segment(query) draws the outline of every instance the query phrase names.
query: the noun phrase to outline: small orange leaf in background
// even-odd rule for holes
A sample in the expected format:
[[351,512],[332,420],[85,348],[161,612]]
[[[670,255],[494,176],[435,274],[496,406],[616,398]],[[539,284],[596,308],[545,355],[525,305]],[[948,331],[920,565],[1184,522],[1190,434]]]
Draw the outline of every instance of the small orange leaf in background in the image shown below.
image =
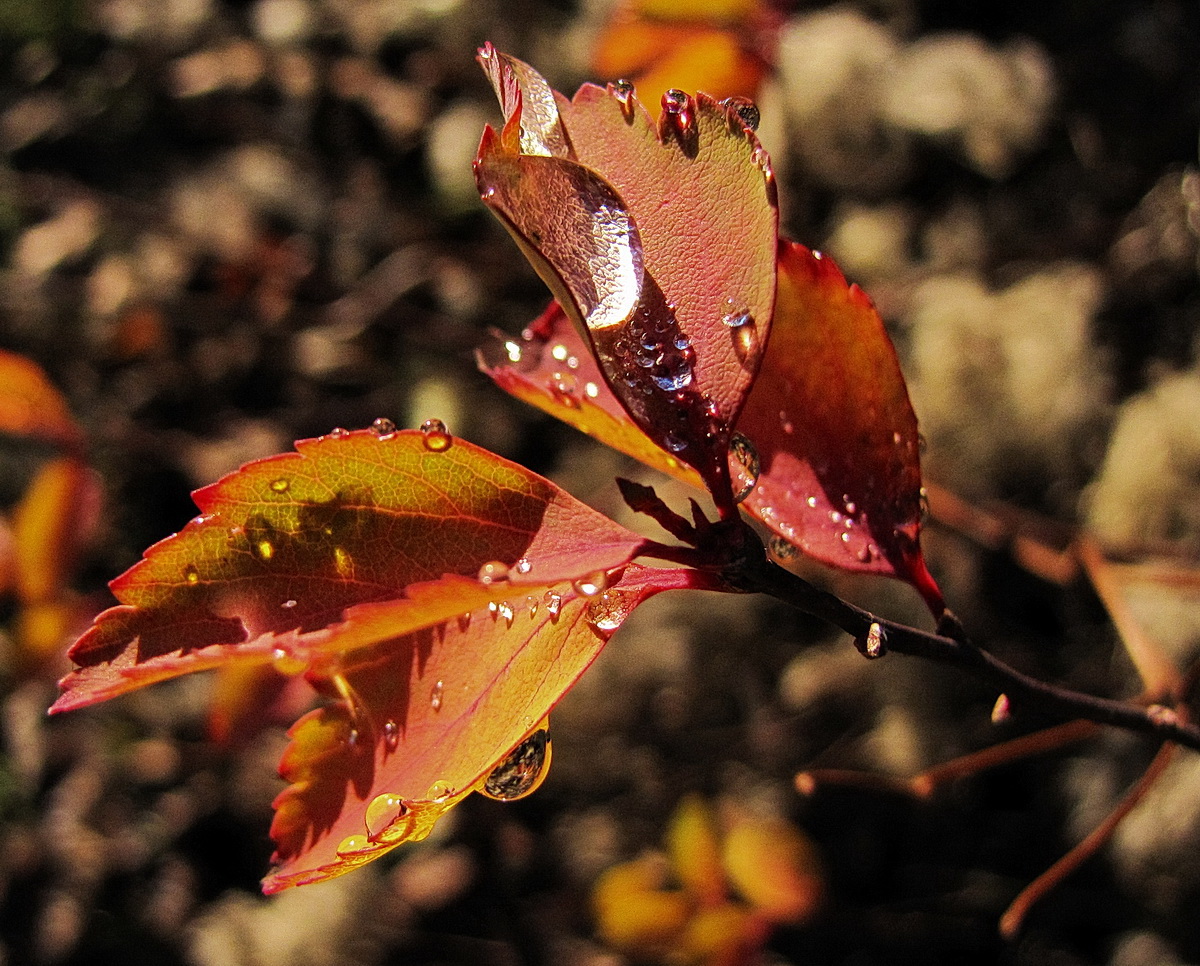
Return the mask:
[[583,85],[572,101],[554,95],[533,69],[486,46],[479,54],[507,116],[503,134],[486,129],[475,165],[481,198],[496,212],[591,345],[607,382],[635,423],[657,444],[698,470],[720,505],[730,503],[726,457],[729,429],[740,410],[766,344],[774,297],[776,213],[774,182],[767,157],[737,105],[675,91],[664,97],[661,117],[655,122],[628,89]]
[[110,585],[121,604],[104,612],[70,652],[79,667],[64,678],[54,712],[75,708],[190,671],[238,666],[300,674],[331,702],[297,722],[280,770],[291,785],[279,796],[274,827],[277,870],[264,884],[269,891],[342,873],[405,841],[425,836],[439,815],[474,789],[506,799],[531,791],[548,756],[547,714],[636,605],[659,590],[708,585],[692,571],[647,569],[629,563],[643,541],[537,475],[446,433],[437,423],[422,431],[340,432],[297,443],[297,452],[257,461],[194,494],[202,514]]
[[598,76],[632,80],[646,103],[656,103],[669,87],[703,91],[718,99],[736,96],[754,99],[772,61],[779,16],[756,0],[628,0],[618,6],[597,42],[591,66]]
[[814,847],[799,829],[784,820],[758,817],[736,810],[729,815],[728,828],[721,829],[711,804],[697,795],[684,796],[669,823],[666,835],[667,856],[650,852],[605,870],[593,887],[592,904],[601,938],[612,947],[646,961],[727,966],[753,963],[773,927],[806,922],[818,911],[823,891],[823,876]]
[[15,618],[15,635],[23,657],[39,660],[59,650],[71,629],[84,619],[79,602],[66,586],[79,554],[94,530],[100,507],[100,485],[82,457],[84,434],[71,415],[66,401],[38,366],[22,356],[0,351],[0,434],[49,444],[55,452],[35,470],[5,525],[8,537],[0,546],[0,592],[12,591],[20,605]]

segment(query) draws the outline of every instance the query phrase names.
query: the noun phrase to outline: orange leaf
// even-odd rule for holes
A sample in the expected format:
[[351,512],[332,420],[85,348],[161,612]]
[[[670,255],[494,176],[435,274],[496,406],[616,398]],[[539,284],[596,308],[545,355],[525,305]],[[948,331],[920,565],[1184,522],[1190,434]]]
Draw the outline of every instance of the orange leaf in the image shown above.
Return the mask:
[[[663,113],[656,124],[627,88],[584,85],[571,102],[559,96],[553,105],[528,82],[533,70],[486,47],[480,54],[508,117],[504,136],[486,129],[475,165],[479,189],[591,345],[607,382],[631,418],[654,442],[697,469],[719,502],[731,505],[726,460],[728,432],[742,406],[766,341],[774,300],[775,189],[769,161],[736,104],[675,92],[663,100]],[[551,146],[541,133],[562,128],[566,141]],[[549,123],[546,113],[556,107],[558,115]],[[528,89],[533,108],[522,107]]]
[[297,452],[257,461],[194,494],[203,515],[149,550],[143,560],[111,584],[121,604],[101,614],[70,652],[79,667],[65,678],[55,712],[77,707],[168,677],[205,668],[248,669],[250,682],[269,669],[305,677],[332,702],[297,721],[280,771],[291,785],[279,796],[273,829],[278,867],[264,885],[268,891],[338,875],[405,841],[425,836],[440,814],[474,789],[508,800],[533,790],[548,761],[547,714],[635,606],[659,590],[712,584],[703,574],[684,570],[652,570],[629,563],[643,541],[539,476],[435,428],[428,432],[340,432],[297,444]]
[[[496,591],[476,579],[485,564],[505,565],[513,585],[543,586],[622,566],[637,552],[639,538],[579,503],[547,480],[463,441],[411,431],[383,435],[342,432],[296,444],[299,451],[254,462],[194,495],[202,514],[177,534],[151,547],[141,561],[109,585],[121,604],[102,613],[69,653],[80,667],[65,678],[55,710],[79,707],[160,679],[238,659],[299,669],[325,655],[370,644],[487,604]],[[367,633],[361,620],[352,630],[326,631],[353,605],[402,597],[390,619],[402,622]]]
[[[664,589],[691,585],[692,572],[652,570],[632,565],[604,591],[579,581],[550,588],[508,587],[488,605],[461,612],[453,618],[355,651],[341,660],[335,675],[314,682],[342,695],[343,700],[304,716],[291,731],[292,742],[280,767],[290,786],[279,797],[273,831],[278,867],[264,883],[268,892],[341,874],[405,842],[424,838],[441,815],[473,790],[506,800],[532,792],[549,763],[548,715],[561,696],[585,670],[627,614],[645,598]],[[390,612],[402,609],[400,601],[352,608],[346,623],[390,625]]]
[[22,356],[0,350],[0,432],[37,438],[57,445],[73,448],[82,445],[83,435],[70,413],[65,400],[37,365]]
[[872,301],[857,286],[849,285],[833,261],[798,244],[781,241],[776,312],[771,346],[737,428],[753,442],[762,464],[758,484],[743,505],[776,533],[811,556],[842,569],[900,576],[915,586],[936,616],[944,610],[943,596],[927,570],[920,550],[921,488],[917,423],[893,346]]

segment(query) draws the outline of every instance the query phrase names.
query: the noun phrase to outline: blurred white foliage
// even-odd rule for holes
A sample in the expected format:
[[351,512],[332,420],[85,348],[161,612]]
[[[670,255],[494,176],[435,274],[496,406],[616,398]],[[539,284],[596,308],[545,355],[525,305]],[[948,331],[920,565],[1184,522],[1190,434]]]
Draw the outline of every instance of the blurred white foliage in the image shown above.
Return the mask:
[[987,492],[989,481],[1017,462],[1024,471],[1063,480],[1089,428],[1100,421],[1105,407],[1107,379],[1101,359],[1089,337],[1089,325],[1104,293],[1100,271],[1086,264],[1062,263],[1029,276],[1003,290],[993,291],[974,275],[934,276],[919,285],[912,297],[908,321],[911,331],[909,385],[922,428],[930,443],[929,461],[939,479],[973,493]]
[[1127,550],[1173,543],[1192,553],[1200,552],[1200,418],[1200,368],[1166,375],[1153,386],[1123,403],[1100,472],[1085,495],[1086,517],[1091,532],[1110,548]]
[[951,144],[974,169],[995,179],[1006,175],[1021,154],[1037,145],[1055,99],[1052,65],[1046,53],[1030,40],[1015,40],[995,49],[973,34],[950,33],[925,36],[904,49],[895,62],[882,104],[883,116],[897,127]]
[[779,51],[779,69],[793,132],[794,149],[816,179],[832,187],[875,192],[891,187],[907,173],[913,138],[919,136],[944,145],[974,169],[993,179],[1007,175],[1021,156],[1037,146],[1054,107],[1055,85],[1050,58],[1035,42],[1021,39],[994,48],[970,33],[929,34],[910,44],[852,7],[837,6],[791,19],[782,32]]

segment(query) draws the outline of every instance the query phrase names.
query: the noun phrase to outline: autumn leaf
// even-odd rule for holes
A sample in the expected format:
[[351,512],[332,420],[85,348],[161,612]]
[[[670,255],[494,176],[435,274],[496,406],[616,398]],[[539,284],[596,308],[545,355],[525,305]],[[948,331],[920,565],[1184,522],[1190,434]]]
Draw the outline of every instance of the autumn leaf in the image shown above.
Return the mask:
[[531,472],[432,426],[423,431],[338,433],[297,443],[297,452],[257,461],[194,494],[202,513],[178,534],[150,547],[143,560],[110,584],[120,603],[101,614],[70,652],[78,667],[64,678],[55,712],[80,707],[162,679],[197,670],[238,667],[304,676],[331,703],[299,720],[280,768],[290,785],[279,797],[273,830],[278,870],[265,884],[268,891],[339,874],[406,840],[426,835],[439,814],[492,777],[495,797],[511,797],[534,767],[532,752],[509,768],[507,781],[494,776],[503,758],[541,729],[540,722],[634,607],[651,594],[675,587],[708,586],[710,579],[690,571],[650,570],[630,563],[643,541]]
[[[503,801],[524,796],[538,786],[549,764],[549,713],[631,611],[647,597],[666,589],[702,586],[705,578],[689,570],[651,570],[632,563],[606,586],[581,580],[548,588],[510,587],[488,604],[407,635],[385,639],[349,654],[340,664],[341,682],[313,676],[319,687],[348,697],[303,717],[294,728],[280,771],[292,784],[279,796],[273,829],[277,868],[264,884],[268,892],[341,874],[405,842],[425,838],[438,817],[473,790]],[[389,627],[394,603],[356,607],[347,617]]]
[[[921,483],[917,426],[895,351],[875,307],[861,290],[848,284],[831,259],[782,240],[773,336],[737,427],[750,443],[760,465],[756,485],[740,505],[777,535],[776,548],[784,559],[795,549],[839,569],[900,577],[915,586],[935,615],[944,609],[943,597],[925,566],[920,549]],[[640,431],[602,381],[586,347],[556,304],[518,338],[497,336],[480,354],[480,366],[505,390],[644,463],[692,485],[702,485],[697,473],[658,447]]]
[[495,211],[593,349],[606,383],[644,435],[698,471],[723,510],[732,510],[726,461],[730,428],[741,409],[767,339],[774,298],[775,188],[769,162],[738,103],[724,103],[675,91],[664,97],[661,116],[656,123],[626,87],[583,85],[571,101],[550,91],[533,69],[486,46],[479,54],[507,117],[502,134],[486,128],[475,165],[481,197]]
[[77,449],[83,443],[83,434],[71,414],[64,398],[35,363],[22,356],[0,350],[0,433],[37,439],[71,450]]
[[443,432],[341,432],[297,443],[297,452],[256,461],[193,495],[202,513],[177,534],[153,546],[139,563],[109,584],[120,603],[102,614],[69,653],[80,667],[65,679],[57,710],[85,705],[164,677],[237,659],[305,666],[320,656],[374,643],[357,631],[327,632],[350,606],[404,596],[402,609],[415,628],[486,604],[496,592],[477,578],[484,567],[515,585],[543,586],[622,566],[637,550],[639,539],[531,472]]
[[896,353],[874,304],[861,289],[848,283],[833,261],[800,245],[781,240],[776,311],[771,345],[737,429],[752,441],[762,465],[757,484],[744,506],[786,541],[814,558],[841,569],[898,576],[914,585],[936,617],[944,610],[943,596],[925,566],[919,543],[922,508],[918,428]]

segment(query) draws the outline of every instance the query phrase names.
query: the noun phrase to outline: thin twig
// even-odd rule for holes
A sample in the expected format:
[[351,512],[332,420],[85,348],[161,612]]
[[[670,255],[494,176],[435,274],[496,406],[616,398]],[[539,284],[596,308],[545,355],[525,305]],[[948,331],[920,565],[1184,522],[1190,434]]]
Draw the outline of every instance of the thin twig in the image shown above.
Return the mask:
[[738,589],[768,594],[793,607],[834,624],[853,636],[868,657],[879,657],[889,651],[924,658],[959,667],[992,684],[1015,705],[1024,704],[1058,720],[1082,719],[1150,735],[1200,751],[1200,729],[1180,719],[1174,711],[1160,705],[1143,706],[1089,695],[1036,679],[1015,669],[964,639],[954,639],[883,619],[813,585],[798,576],[771,563],[764,555],[752,554],[724,575]]
[[1019,893],[1000,919],[999,932],[1006,939],[1013,939],[1019,931],[1032,907],[1054,889],[1109,841],[1117,826],[1139,803],[1171,761],[1178,746],[1172,743],[1166,743],[1161,748],[1145,772],[1108,816],[1080,842]]

